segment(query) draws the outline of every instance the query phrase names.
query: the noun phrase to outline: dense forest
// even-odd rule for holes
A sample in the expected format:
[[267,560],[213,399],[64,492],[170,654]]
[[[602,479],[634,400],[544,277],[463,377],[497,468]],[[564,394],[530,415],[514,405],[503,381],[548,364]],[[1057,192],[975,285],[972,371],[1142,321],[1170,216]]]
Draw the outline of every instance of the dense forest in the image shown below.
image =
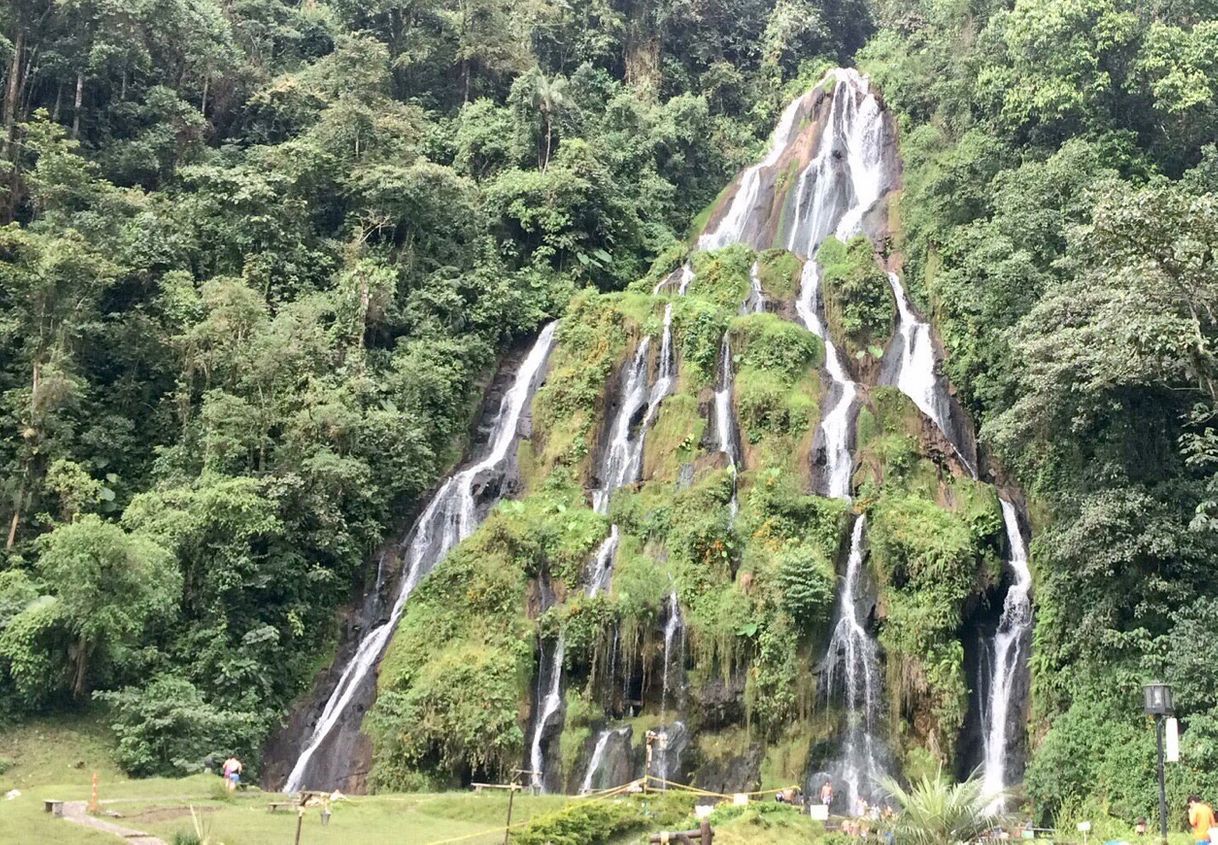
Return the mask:
[[[416,719],[420,670],[459,672],[419,658],[455,594],[476,610],[479,566],[513,568],[502,548],[557,548],[553,563],[574,569],[594,551],[606,527],[581,501],[570,427],[629,348],[630,325],[656,322],[637,299],[681,263],[721,189],[758,157],[785,104],[837,64],[861,68],[895,116],[904,168],[888,250],[901,258],[908,288],[943,340],[943,367],[999,480],[1026,492],[1037,591],[1026,792],[1046,814],[1092,802],[1126,815],[1149,810],[1153,732],[1140,717],[1140,685],[1153,676],[1174,684],[1186,752],[1171,789],[1218,787],[1218,358],[1218,3],[1162,0],[727,0],[523,0],[238,0],[15,0],[0,11],[3,108],[0,159],[0,508],[0,724],[42,713],[104,707],[132,774],[191,772],[208,753],[238,751],[252,762],[334,654],[339,614],[375,575],[375,551],[407,528],[439,481],[461,458],[498,360],[560,315],[567,327],[535,414],[550,440],[536,457],[534,496],[504,505],[421,596],[388,655],[371,720],[381,787],[401,789],[513,766],[525,752],[517,698],[536,666],[532,631],[513,616],[497,634],[511,659],[489,714],[437,699],[426,731],[401,730]],[[779,516],[793,524],[756,571],[774,570],[772,609],[703,604],[694,661],[754,667],[747,721],[776,744],[811,707],[795,658],[808,644],[799,631],[830,613],[839,508],[758,475],[740,509],[741,532]],[[699,276],[717,281],[680,308],[683,364],[712,381],[721,333],[729,331],[739,355],[737,411],[757,453],[780,459],[810,425],[824,349],[771,314],[731,322],[725,305],[747,292],[750,257],[732,248],[695,258]],[[934,575],[908,587],[909,636],[890,624],[885,650],[945,667],[971,577],[998,559],[997,506],[954,481],[955,521],[878,488],[899,457],[890,444],[904,411],[878,397],[868,416],[878,501],[874,557],[905,554],[908,524],[938,532],[926,567],[968,559],[949,602]],[[720,555],[723,581],[738,579],[734,529],[718,535],[698,520],[737,495],[719,472],[677,497],[657,528],[647,490],[614,502],[614,520],[698,555]],[[860,294],[874,273],[851,242],[821,248],[832,321],[861,359],[894,318],[890,304]],[[922,690],[934,722],[908,739],[950,764],[953,740],[936,729],[962,725],[964,679],[950,666]],[[631,595],[592,607],[645,639],[668,592],[633,550]],[[657,441],[689,452],[697,391],[671,404],[686,410]],[[793,292],[792,268],[775,255],[762,262],[767,293]],[[572,619],[533,613],[542,630]]]

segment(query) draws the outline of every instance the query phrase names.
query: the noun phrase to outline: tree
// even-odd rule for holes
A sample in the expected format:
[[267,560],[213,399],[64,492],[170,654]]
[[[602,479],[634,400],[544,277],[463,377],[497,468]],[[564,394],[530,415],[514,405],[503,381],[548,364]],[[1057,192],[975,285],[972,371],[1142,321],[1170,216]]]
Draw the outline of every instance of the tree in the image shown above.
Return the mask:
[[566,80],[560,76],[549,79],[538,73],[533,98],[534,104],[541,116],[544,128],[544,146],[539,151],[539,168],[544,172],[547,168],[551,157],[553,125],[557,113],[568,107],[566,96]]
[[944,779],[941,770],[934,777],[924,776],[912,784],[908,791],[891,778],[885,778],[881,785],[898,804],[901,812],[894,825],[895,841],[904,845],[957,845],[974,841],[997,825],[1001,819],[986,806],[1002,796],[984,795],[982,782],[974,777],[953,785]]
[[74,697],[81,698],[87,693],[91,661],[102,653],[112,656],[138,643],[145,629],[156,621],[167,622],[176,609],[182,580],[171,554],[149,538],[126,533],[122,528],[89,514],[74,523],[60,526],[43,539],[37,570],[58,599],[63,622],[75,638],[69,654],[74,670],[72,685]]

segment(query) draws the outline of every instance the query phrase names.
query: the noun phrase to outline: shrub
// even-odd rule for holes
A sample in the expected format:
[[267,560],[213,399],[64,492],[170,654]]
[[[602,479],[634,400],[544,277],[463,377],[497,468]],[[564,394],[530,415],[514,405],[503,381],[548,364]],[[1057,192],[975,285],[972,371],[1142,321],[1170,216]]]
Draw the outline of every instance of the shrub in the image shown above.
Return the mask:
[[822,269],[821,276],[827,322],[852,357],[868,354],[879,358],[891,332],[896,316],[895,304],[886,275],[877,264],[872,244],[864,236],[858,236],[845,245],[834,238],[826,239],[816,255]]
[[112,727],[119,740],[115,759],[125,771],[136,776],[179,775],[200,772],[206,756],[235,754],[246,760],[256,760],[262,732],[266,726],[255,714],[223,709],[208,702],[190,681],[174,675],[160,675],[143,687],[129,687],[113,692],[96,693],[96,697],[108,701],[114,706],[115,720]]
[[562,809],[535,819],[512,837],[518,845],[598,845],[609,841],[620,834],[642,828],[649,820],[643,815],[641,807],[628,800],[607,801],[603,800],[585,800],[570,804]]

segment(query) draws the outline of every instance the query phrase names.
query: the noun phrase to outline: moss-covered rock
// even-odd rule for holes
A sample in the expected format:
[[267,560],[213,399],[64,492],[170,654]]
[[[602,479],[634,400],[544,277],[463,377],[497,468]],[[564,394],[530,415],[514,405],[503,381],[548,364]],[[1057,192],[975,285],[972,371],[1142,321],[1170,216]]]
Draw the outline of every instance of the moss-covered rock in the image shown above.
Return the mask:
[[374,785],[378,788],[399,789],[452,784],[474,769],[496,776],[505,775],[523,754],[524,732],[518,715],[535,664],[533,626],[527,615],[529,584],[544,568],[561,592],[579,585],[584,564],[608,529],[604,518],[585,507],[578,489],[551,488],[526,500],[502,503],[473,535],[455,549],[415,590],[380,666],[378,699],[365,724],[375,749]]
[[796,255],[784,249],[770,249],[758,254],[758,272],[763,292],[767,300],[781,302],[793,301],[797,296],[799,289],[803,263]]
[[858,236],[846,244],[831,237],[823,243],[816,254],[821,270],[821,287],[827,324],[834,337],[838,339],[847,356],[864,370],[874,367],[882,357],[896,322],[896,306],[887,278],[878,264],[872,245],[864,236]]
[[754,252],[744,245],[732,245],[716,251],[695,253],[692,260],[695,278],[689,289],[689,294],[709,301],[730,313],[735,313],[746,298],[751,288],[749,272],[754,259]]

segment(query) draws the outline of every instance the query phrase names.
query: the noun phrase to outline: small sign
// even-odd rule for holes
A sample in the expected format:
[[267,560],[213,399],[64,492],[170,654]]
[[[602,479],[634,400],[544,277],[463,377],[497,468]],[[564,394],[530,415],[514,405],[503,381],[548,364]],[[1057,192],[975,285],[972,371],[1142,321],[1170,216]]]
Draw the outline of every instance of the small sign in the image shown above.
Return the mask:
[[829,816],[829,809],[828,805],[820,804],[812,804],[809,808],[810,817],[814,820],[823,822],[828,820]]
[[1178,722],[1175,717],[1170,717],[1165,720],[1165,760],[1168,762],[1179,762],[1179,741]]
[[713,813],[715,806],[711,804],[699,804],[694,806],[694,815],[699,821],[708,818]]
[[749,802],[749,796],[745,793],[736,793],[733,797],[733,804],[737,806],[746,806]]
[[1076,827],[1078,832],[1086,833],[1091,831],[1092,826],[1090,821],[1085,821],[1077,823]]

